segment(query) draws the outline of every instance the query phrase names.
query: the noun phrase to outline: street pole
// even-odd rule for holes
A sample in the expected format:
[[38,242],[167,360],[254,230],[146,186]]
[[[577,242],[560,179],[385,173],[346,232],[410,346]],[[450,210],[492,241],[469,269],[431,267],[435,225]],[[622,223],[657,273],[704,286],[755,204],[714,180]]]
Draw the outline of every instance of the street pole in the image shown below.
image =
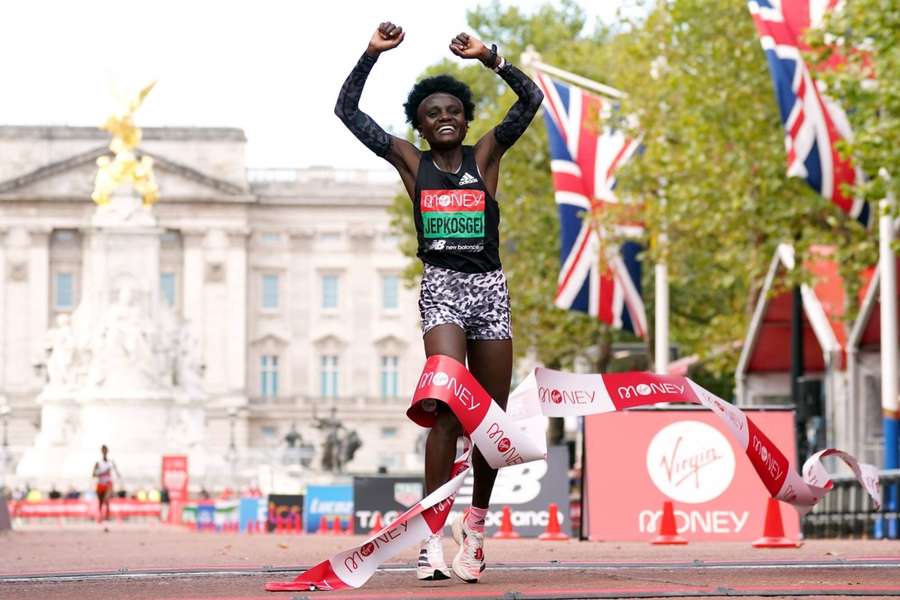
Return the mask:
[[[798,443],[797,447],[798,459],[801,464],[806,459],[805,436],[796,434],[801,430],[801,423],[796,422],[796,418],[801,412],[803,400],[801,386],[801,379],[804,374],[803,310],[802,287],[798,284],[792,288],[791,329],[790,348],[791,354],[790,372],[791,386],[791,398],[794,405],[795,419],[795,433]],[[798,261],[795,256],[795,266]]]
[[[891,246],[894,238],[893,209],[894,199],[892,193],[888,192],[887,197],[880,202],[879,231],[879,254],[881,329],[881,394],[882,398],[884,453],[884,469],[897,469],[900,465],[898,442],[900,415],[898,408],[898,375],[897,371],[898,349],[896,261]],[[898,506],[898,484],[885,485],[884,496],[884,506],[886,511],[896,513]],[[887,523],[887,530],[880,531],[877,523],[875,537],[886,537],[890,539],[898,539],[898,519],[892,516]],[[886,173],[883,169],[880,175],[889,181]]]

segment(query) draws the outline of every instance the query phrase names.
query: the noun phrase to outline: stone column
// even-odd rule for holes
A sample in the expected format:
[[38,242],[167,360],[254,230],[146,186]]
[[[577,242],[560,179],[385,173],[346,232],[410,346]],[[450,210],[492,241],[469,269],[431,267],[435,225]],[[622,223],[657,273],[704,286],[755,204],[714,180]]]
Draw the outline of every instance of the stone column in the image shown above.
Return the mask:
[[241,398],[246,398],[247,302],[247,246],[249,231],[229,231],[225,250],[226,290],[226,303],[224,307],[224,323],[226,330],[226,343],[222,350],[224,355],[225,371],[225,388]]

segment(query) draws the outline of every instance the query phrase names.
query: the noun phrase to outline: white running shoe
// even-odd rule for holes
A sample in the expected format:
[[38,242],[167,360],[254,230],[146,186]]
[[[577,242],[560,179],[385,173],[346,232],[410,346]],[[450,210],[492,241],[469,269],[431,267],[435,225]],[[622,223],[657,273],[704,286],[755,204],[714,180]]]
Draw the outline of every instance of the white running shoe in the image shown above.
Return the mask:
[[426,538],[420,550],[417,567],[417,579],[428,581],[450,579],[449,569],[446,564],[443,556],[442,539],[440,534],[435,534]]
[[467,583],[477,583],[485,567],[483,548],[484,542],[484,534],[469,529],[466,523],[466,512],[454,521],[451,528],[454,540],[460,545],[459,549],[452,562],[452,568],[455,575]]

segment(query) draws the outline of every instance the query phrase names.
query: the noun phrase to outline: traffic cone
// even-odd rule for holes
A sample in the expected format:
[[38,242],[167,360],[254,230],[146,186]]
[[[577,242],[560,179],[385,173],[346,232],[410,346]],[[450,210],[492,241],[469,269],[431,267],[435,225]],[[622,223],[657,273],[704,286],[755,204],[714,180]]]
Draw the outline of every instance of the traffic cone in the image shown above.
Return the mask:
[[559,524],[558,508],[555,503],[550,503],[548,507],[548,523],[545,532],[539,535],[537,539],[544,541],[559,541],[568,540],[569,536],[562,532],[561,532]]
[[650,543],[656,545],[682,545],[688,543],[686,539],[677,534],[673,505],[670,500],[664,501],[659,533]]
[[372,520],[372,525],[370,531],[373,534],[381,530],[384,526],[382,522],[382,517],[380,512],[376,511]]
[[351,514],[348,519],[348,523],[346,531],[344,533],[347,535],[355,535],[355,527],[354,516]]
[[502,510],[502,516],[500,528],[492,537],[495,539],[516,539],[520,537],[518,533],[513,530],[511,519],[511,512],[509,506],[504,506]]
[[758,548],[796,548],[802,545],[802,543],[791,540],[785,537],[779,502],[775,498],[769,497],[767,504],[763,536],[752,543],[752,546]]
[[325,534],[329,532],[329,529],[326,515],[321,515],[319,526],[316,532],[320,534]]
[[335,516],[333,520],[333,524],[331,533],[335,535],[339,535],[343,533],[342,528],[341,518],[339,516]]

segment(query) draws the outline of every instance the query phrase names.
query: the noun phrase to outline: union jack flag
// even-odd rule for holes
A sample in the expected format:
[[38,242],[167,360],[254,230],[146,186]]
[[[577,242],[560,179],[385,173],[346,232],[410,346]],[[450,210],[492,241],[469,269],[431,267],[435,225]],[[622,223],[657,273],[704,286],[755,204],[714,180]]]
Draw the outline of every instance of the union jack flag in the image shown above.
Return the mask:
[[[538,71],[535,77],[544,94],[544,113],[550,146],[551,166],[561,228],[561,267],[554,303],[561,308],[588,313],[613,327],[628,330],[638,336],[644,336],[647,330],[645,309],[641,294],[641,268],[637,256],[642,248],[637,242],[627,241],[619,245],[614,244],[591,216],[601,212],[606,204],[619,202],[614,193],[616,169],[627,161],[639,147],[639,141],[626,137],[623,131],[604,126],[615,107],[611,103],[576,86],[559,82]],[[615,234],[640,235],[643,229],[640,225],[616,226]]]
[[[801,177],[822,196],[835,204],[844,212],[866,226],[870,223],[871,210],[868,203],[859,198],[852,198],[842,188],[843,183],[851,186],[862,179],[862,173],[846,158],[840,156],[836,148],[837,141],[853,137],[850,126],[844,110],[821,92],[818,81],[813,77],[804,61],[801,52],[810,50],[801,37],[811,26],[820,26],[825,14],[834,8],[839,0],[748,0],[749,8],[767,58],[785,131],[785,142],[789,177]],[[834,57],[829,66],[841,61],[840,57]]]

